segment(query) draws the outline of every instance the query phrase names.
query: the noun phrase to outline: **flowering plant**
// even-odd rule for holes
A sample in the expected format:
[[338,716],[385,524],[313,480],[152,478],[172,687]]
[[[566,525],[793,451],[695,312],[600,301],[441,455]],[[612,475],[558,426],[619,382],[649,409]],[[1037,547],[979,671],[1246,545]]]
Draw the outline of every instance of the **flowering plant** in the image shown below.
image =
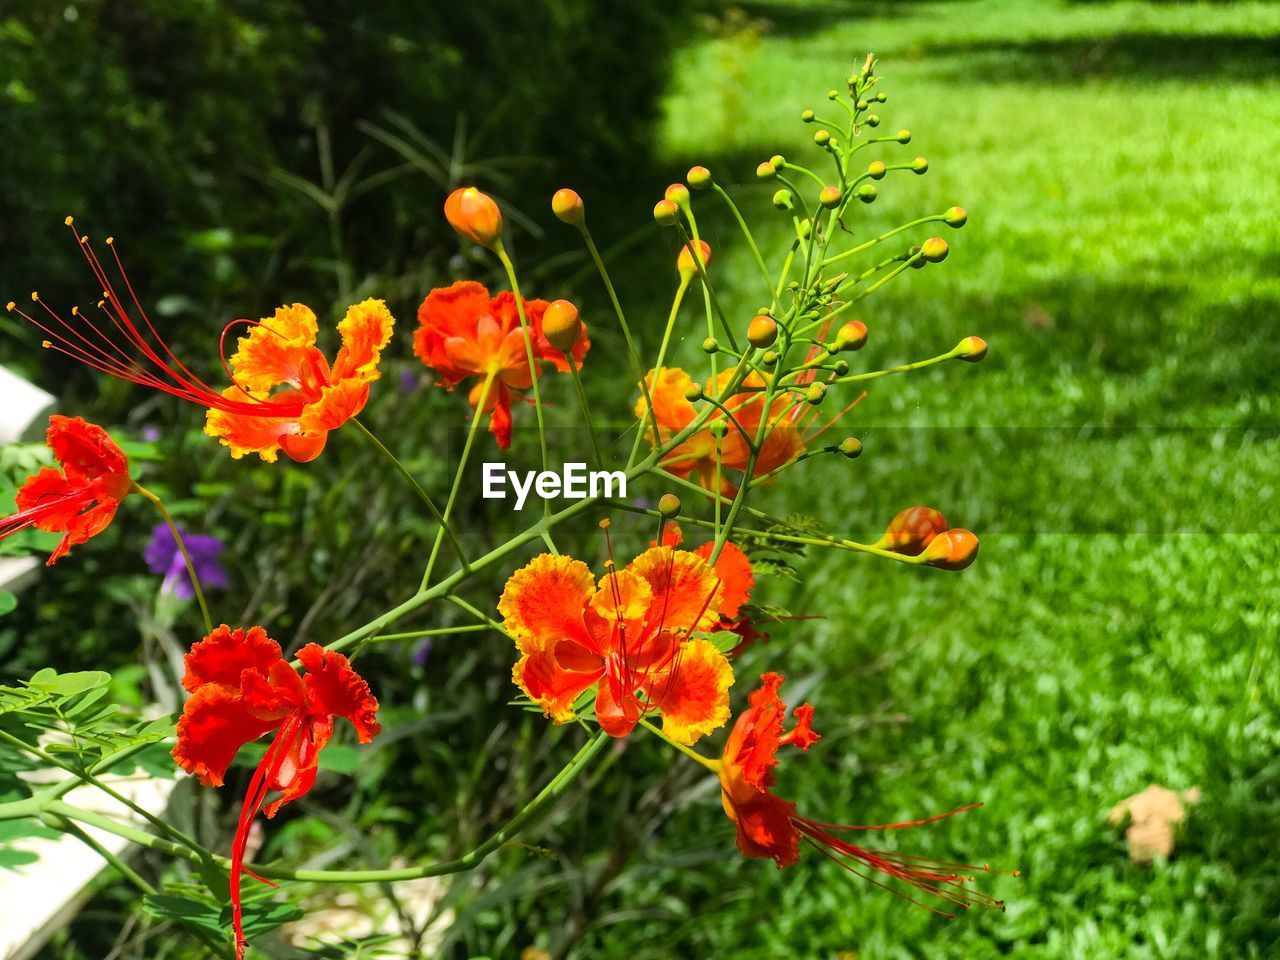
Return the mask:
[[[444,216],[459,236],[496,257],[509,288],[495,293],[473,280],[426,292],[418,311],[412,352],[447,391],[465,383],[470,420],[452,484],[442,500],[360,421],[395,329],[387,303],[374,297],[352,305],[336,328],[342,344],[332,360],[316,345],[321,325],[312,310],[296,302],[258,320],[227,323],[217,346],[225,381],[210,385],[166,343],[134,291],[112,237],[110,269],[87,236],[74,235],[101,295],[94,311],[59,312],[36,292],[29,307],[9,306],[43,333],[45,346],[116,378],[204,408],[207,434],[240,457],[310,463],[323,455],[334,432],[349,425],[408,485],[434,523],[418,591],[344,636],[302,646],[292,660],[261,624],[216,624],[203,588],[235,589],[219,561],[219,540],[185,535],[156,495],[135,482],[126,457],[102,427],[59,415],[51,419],[47,441],[62,469],[44,468],[23,485],[0,539],[30,526],[63,534],[49,562],[90,544],[132,492],[150,501],[162,514],[146,559],[176,593],[197,598],[205,626],[184,657],[181,685],[188,695],[176,723],[104,712],[103,676],[45,671],[0,693],[1,741],[66,775],[58,784],[0,805],[0,819],[34,818],[77,835],[87,823],[196,865],[209,894],[224,901],[235,955],[245,956],[252,931],[270,926],[246,907],[243,882],[388,883],[472,870],[565,794],[610,742],[637,735],[656,737],[715,776],[731,835],[743,855],[790,868],[806,845],[847,870],[938,913],[1001,903],[971,883],[987,867],[945,862],[850,842],[851,832],[912,828],[952,814],[873,827],[817,821],[775,792],[779,750],[815,748],[814,707],[804,703],[788,720],[778,672],[766,671],[744,707],[731,696],[738,660],[782,614],[760,604],[756,553],[764,547],[821,548],[956,572],[974,562],[978,539],[927,506],[908,507],[889,521],[883,535],[869,543],[772,515],[750,504],[755,490],[794,475],[814,456],[859,457],[859,440],[822,438],[845,423],[865,384],[955,360],[980,361],[988,346],[974,335],[933,357],[878,370],[857,370],[851,361],[871,333],[854,309],[904,272],[944,261],[949,247],[940,236],[901,246],[859,270],[855,260],[926,224],[963,227],[967,213],[956,206],[858,241],[857,206],[874,202],[886,176],[927,171],[926,160],[862,162],[862,150],[911,141],[907,130],[880,136],[872,105],[885,100],[870,56],[830,98],[839,122],[805,111],[830,177],[779,154],[757,166],[756,178],[777,186],[772,203],[793,229],[773,268],[724,184],[697,165],[656,204],[653,218],[675,238],[674,298],[653,359],[647,364],[590,230],[582,197],[566,187],[551,198],[554,217],[576,229],[603,283],[614,316],[592,320],[593,330],[616,323],[625,353],[605,358],[573,302],[525,298],[497,201],[473,186],[458,188],[444,202]],[[379,699],[354,662],[392,623],[447,600],[511,645],[512,694],[555,724],[580,724],[586,742],[504,828],[460,858],[379,869],[315,869],[249,862],[251,831],[260,810],[269,818],[313,789],[323,752],[345,720],[363,745],[380,734]],[[475,482],[479,445],[511,448],[520,424],[530,418],[543,473],[551,473],[553,448],[543,395],[569,383],[597,468],[624,483],[648,478],[666,490],[654,505],[595,489],[557,509],[548,494],[536,518],[484,553],[467,548],[456,510],[463,486]],[[152,742],[171,741],[174,763],[210,789],[222,786],[239,754],[269,735],[265,751],[255,755],[228,858],[217,855],[186,832],[120,796],[102,777]],[[764,305],[750,318],[729,315],[716,292],[714,252],[698,229],[703,203],[724,204],[760,273]],[[626,369],[634,390],[634,420],[620,438],[609,435],[592,414],[583,381],[599,363]],[[598,514],[606,560],[598,567],[560,550],[556,536],[569,520]],[[144,830],[67,802],[66,793],[81,782],[109,791],[147,823]],[[672,364],[674,349],[695,328],[710,369],[696,374]],[[506,575],[501,594],[477,605],[461,595],[486,572]],[[692,291],[702,292],[704,321],[691,328],[681,308]],[[118,871],[151,894],[156,891],[124,862],[104,851]],[[624,564],[615,559],[613,537],[637,540]],[[228,357],[226,338],[238,325],[247,327]],[[225,948],[206,925],[195,934]],[[706,746],[728,728],[722,748]]]

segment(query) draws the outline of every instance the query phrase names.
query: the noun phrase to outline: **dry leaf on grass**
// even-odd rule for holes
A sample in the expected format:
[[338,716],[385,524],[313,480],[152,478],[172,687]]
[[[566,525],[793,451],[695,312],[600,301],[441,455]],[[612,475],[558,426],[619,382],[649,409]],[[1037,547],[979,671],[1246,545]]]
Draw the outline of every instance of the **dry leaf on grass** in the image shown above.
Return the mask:
[[1107,822],[1115,827],[1128,821],[1125,837],[1128,846],[1130,860],[1135,863],[1149,863],[1157,857],[1168,857],[1173,853],[1177,828],[1185,819],[1188,806],[1198,802],[1200,795],[1199,787],[1194,787],[1178,792],[1153,783],[1143,791],[1121,801],[1107,814]]

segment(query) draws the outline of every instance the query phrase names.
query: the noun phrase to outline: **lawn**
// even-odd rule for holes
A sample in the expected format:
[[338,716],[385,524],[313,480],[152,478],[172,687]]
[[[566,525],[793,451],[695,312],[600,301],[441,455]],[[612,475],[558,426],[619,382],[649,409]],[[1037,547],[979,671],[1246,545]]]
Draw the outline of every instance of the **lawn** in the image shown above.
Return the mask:
[[[935,355],[972,332],[991,341],[987,362],[880,381],[846,422],[867,446],[858,462],[812,460],[767,500],[775,510],[812,512],[839,534],[872,536],[897,508],[927,502],[983,537],[980,561],[962,575],[813,556],[795,580],[762,581],[761,599],[824,619],[784,623],[738,667],[739,682],[777,665],[816,706],[822,744],[783,767],[782,785],[811,817],[848,823],[905,820],[981,799],[982,809],[899,838],[904,849],[1022,869],[1022,877],[992,882],[1009,910],[943,922],[810,856],[790,872],[730,857],[717,793],[695,789],[617,881],[609,904],[621,913],[589,936],[581,956],[860,957],[1263,957],[1280,950],[1280,867],[1274,859],[1280,810],[1276,659],[1280,549],[1275,522],[1280,203],[1280,8],[1272,4],[918,3],[747,3],[680,58],[661,145],[672,178],[696,161],[738,185],[762,248],[780,249],[790,225],[768,207],[773,186],[754,183],[754,164],[778,151],[817,162],[800,117],[869,50],[877,54],[889,99],[880,111],[889,130],[910,127],[915,139],[893,155],[930,159],[926,176],[892,175],[853,227],[861,236],[960,202],[971,214],[943,267],[905,274],[865,306],[871,341],[857,359],[872,368]],[[1106,811],[1152,783],[1202,790],[1170,861],[1134,866]],[[732,220],[706,212],[722,298],[747,317],[763,295]],[[692,321],[684,355],[693,363],[701,337]],[[663,869],[670,862],[700,862],[698,870]]]

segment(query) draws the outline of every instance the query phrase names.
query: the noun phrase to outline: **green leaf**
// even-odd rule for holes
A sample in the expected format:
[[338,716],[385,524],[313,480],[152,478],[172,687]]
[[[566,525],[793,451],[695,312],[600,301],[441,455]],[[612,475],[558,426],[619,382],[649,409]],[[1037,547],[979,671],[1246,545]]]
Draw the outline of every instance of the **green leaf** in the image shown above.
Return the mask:
[[17,599],[12,593],[4,591],[0,591],[0,616],[10,613],[17,607]]
[[38,672],[28,681],[28,685],[62,697],[71,697],[110,683],[110,674],[104,671],[83,671],[57,675],[50,667]]

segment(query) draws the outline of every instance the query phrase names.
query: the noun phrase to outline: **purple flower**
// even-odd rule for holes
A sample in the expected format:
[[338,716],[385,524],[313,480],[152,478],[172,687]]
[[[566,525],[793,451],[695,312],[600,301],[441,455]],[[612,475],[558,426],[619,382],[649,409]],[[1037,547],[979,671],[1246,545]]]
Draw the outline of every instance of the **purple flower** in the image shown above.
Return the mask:
[[401,371],[399,386],[400,392],[409,393],[413,392],[419,388],[421,384],[421,379],[418,372],[408,369]]
[[430,655],[433,646],[431,638],[426,638],[418,647],[414,652],[412,656],[412,662],[419,667],[425,667]]
[[159,428],[151,424],[145,424],[141,431],[142,439],[147,442],[153,443],[158,442],[161,438],[162,434]]
[[[154,527],[151,539],[144,551],[144,559],[152,573],[164,576],[163,589],[170,590],[178,597],[188,599],[194,597],[194,590],[183,557],[172,532],[167,524],[161,523]],[[229,585],[228,574],[218,558],[225,547],[215,536],[190,534],[183,528],[179,528],[197,575],[204,589],[226,589]]]

